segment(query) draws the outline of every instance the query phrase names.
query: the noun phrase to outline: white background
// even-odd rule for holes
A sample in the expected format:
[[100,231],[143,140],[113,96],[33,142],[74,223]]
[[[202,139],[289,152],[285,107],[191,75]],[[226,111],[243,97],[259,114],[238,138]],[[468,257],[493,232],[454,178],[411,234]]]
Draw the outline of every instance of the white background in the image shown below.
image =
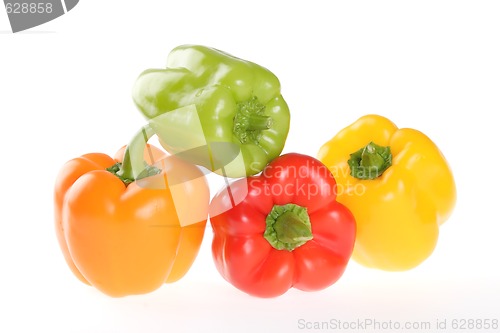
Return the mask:
[[[205,332],[300,332],[300,322],[370,319],[382,322],[431,322],[435,330],[436,320],[447,320],[447,331],[452,331],[452,319],[500,319],[499,227],[499,126],[493,115],[500,110],[500,1],[345,1],[247,1],[97,1],[83,0],[67,15],[23,33],[11,34],[5,10],[0,9],[0,155],[1,192],[0,267],[0,332]],[[145,123],[131,101],[131,88],[137,75],[146,68],[163,66],[169,50],[185,42],[209,45],[266,66],[281,79],[283,95],[291,108],[292,122],[285,152],[299,152],[315,156],[320,146],[338,131],[366,113],[378,113],[391,119],[400,126],[417,128],[432,138],[444,153],[453,168],[458,189],[458,201],[453,216],[442,228],[438,245],[432,256],[418,268],[400,274],[366,269],[351,261],[341,281],[322,292],[306,293],[293,290],[275,299],[257,299],[238,291],[219,276],[212,262],[210,248],[213,233],[209,226],[199,256],[184,280],[147,295],[112,299],[79,282],[67,268],[57,244],[53,226],[53,183],[63,162],[84,153],[97,151],[113,154]],[[382,331],[368,327],[364,331]]]

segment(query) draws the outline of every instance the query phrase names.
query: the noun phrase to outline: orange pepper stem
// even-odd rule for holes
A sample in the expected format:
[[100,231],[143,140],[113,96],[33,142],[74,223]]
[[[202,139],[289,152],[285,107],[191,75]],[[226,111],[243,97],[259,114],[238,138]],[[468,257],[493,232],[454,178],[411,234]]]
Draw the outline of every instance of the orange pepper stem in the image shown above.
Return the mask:
[[147,142],[155,133],[149,124],[141,128],[141,130],[135,135],[127,146],[124,154],[123,161],[116,172],[111,171],[123,181],[126,185],[138,179],[159,173],[159,169],[153,167],[146,164],[144,160],[144,152]]

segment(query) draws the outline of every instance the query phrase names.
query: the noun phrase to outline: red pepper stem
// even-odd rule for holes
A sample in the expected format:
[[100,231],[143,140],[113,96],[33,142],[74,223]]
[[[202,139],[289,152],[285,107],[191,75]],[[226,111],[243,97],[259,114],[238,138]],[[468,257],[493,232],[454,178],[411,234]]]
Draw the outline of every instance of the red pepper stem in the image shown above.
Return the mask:
[[266,229],[264,233],[264,238],[275,248],[279,250],[285,250],[292,251],[298,247],[303,245],[313,238],[310,220],[306,208],[293,204],[288,204],[281,206],[276,204],[266,218]]
[[115,174],[121,178],[130,182],[136,180],[141,173],[145,170],[147,165],[144,160],[144,151],[146,147],[147,142],[155,133],[148,123],[135,135],[127,146],[124,154],[123,161],[119,171]]

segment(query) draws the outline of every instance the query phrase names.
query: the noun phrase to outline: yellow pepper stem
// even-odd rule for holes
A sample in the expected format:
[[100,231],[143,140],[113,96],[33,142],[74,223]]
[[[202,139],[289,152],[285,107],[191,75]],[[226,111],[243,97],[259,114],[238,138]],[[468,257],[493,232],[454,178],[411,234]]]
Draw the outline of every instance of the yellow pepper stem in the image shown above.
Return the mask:
[[350,159],[347,161],[350,168],[350,175],[356,178],[365,180],[370,179],[374,179],[382,175],[384,171],[388,169],[392,164],[392,156],[389,145],[386,147],[380,146],[372,142],[371,141],[368,145],[355,152],[350,155]]

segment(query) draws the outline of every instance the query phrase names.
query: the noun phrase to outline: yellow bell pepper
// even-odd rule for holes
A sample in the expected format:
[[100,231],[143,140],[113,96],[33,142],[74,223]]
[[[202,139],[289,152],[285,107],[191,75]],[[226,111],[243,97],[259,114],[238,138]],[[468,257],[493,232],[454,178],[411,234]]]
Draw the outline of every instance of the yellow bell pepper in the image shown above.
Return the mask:
[[355,217],[357,225],[357,237],[352,259],[365,266],[390,271],[402,271],[416,267],[431,255],[437,243],[440,225],[448,219],[454,207],[456,199],[456,189],[453,175],[447,162],[437,146],[424,134],[414,129],[406,128],[400,129],[388,119],[377,115],[366,115],[342,130],[328,142],[321,147],[318,157],[332,172],[337,182],[338,201],[348,207]]

